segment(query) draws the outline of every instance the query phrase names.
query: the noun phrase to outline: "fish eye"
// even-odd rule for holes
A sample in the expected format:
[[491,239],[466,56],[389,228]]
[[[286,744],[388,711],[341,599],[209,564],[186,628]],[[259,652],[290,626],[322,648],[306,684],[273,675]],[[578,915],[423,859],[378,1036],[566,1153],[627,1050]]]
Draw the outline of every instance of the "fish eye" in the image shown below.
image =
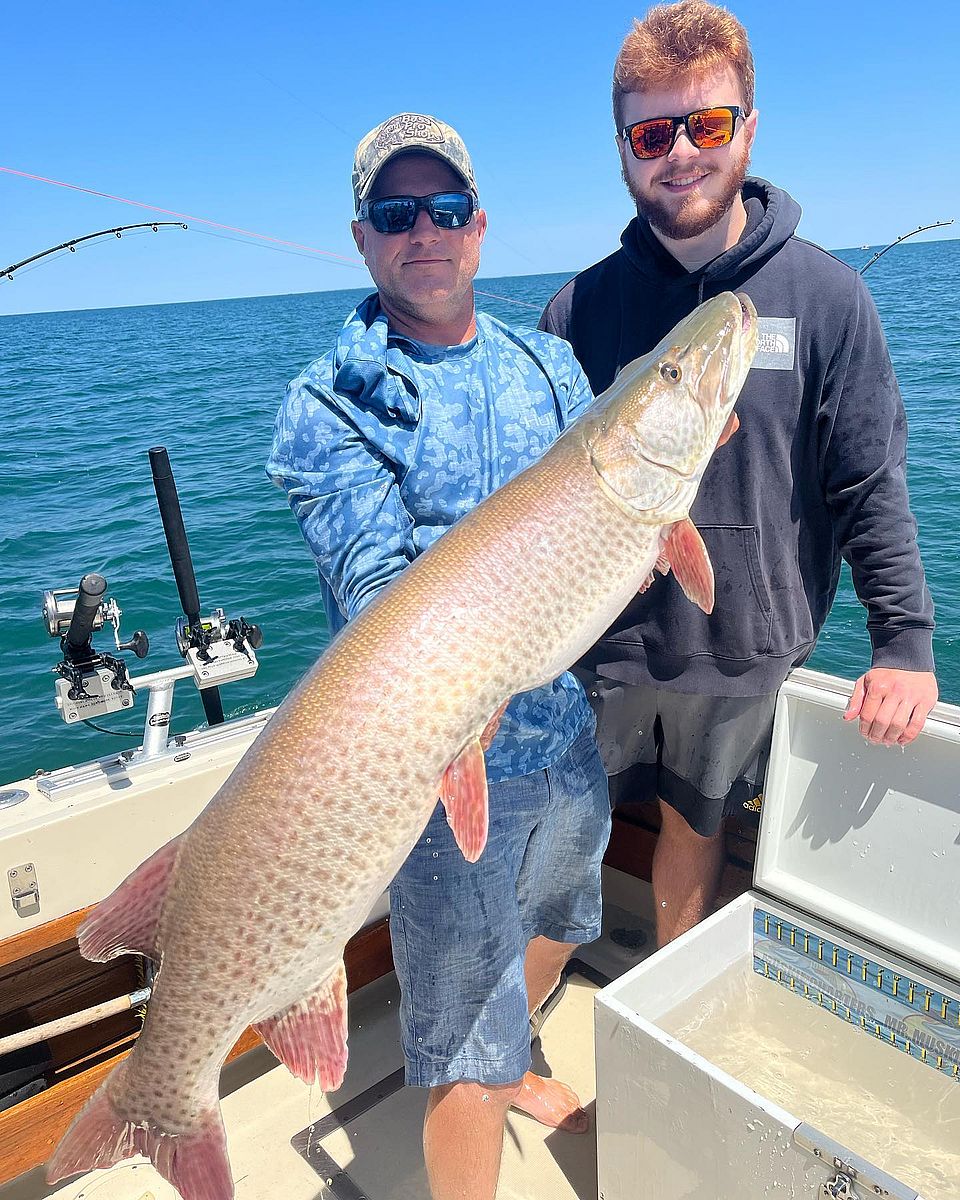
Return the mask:
[[666,362],[661,365],[660,370],[661,377],[665,380],[674,383],[680,382],[682,375],[682,371],[678,364],[674,362]]

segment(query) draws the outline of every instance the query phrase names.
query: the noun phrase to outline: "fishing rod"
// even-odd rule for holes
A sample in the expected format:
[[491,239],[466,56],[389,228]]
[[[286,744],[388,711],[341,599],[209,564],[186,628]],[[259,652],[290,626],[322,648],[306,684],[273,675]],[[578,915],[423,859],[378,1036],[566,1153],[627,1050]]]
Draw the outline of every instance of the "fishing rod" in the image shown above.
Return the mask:
[[135,229],[148,228],[155,232],[162,226],[177,226],[187,231],[188,227],[184,222],[161,221],[124,225],[99,231],[78,237],[24,259],[0,271],[0,279],[14,280],[14,272],[28,265],[65,249],[69,249],[71,253],[75,253],[77,245],[90,240],[113,234],[119,239],[124,232]]
[[948,226],[952,224],[954,220],[952,218],[945,221],[939,221],[926,225],[922,225],[917,228],[899,237],[879,251],[859,270],[859,274],[861,275],[890,249],[909,238],[921,232],[931,229]]
[[[204,627],[196,579],[176,487],[166,448],[159,446],[149,449],[148,454],[164,532],[184,616],[177,622],[177,642],[183,658],[190,648],[209,661],[208,649],[212,638],[210,622]],[[200,692],[203,708],[209,727],[223,723],[224,717],[219,687],[209,686]]]

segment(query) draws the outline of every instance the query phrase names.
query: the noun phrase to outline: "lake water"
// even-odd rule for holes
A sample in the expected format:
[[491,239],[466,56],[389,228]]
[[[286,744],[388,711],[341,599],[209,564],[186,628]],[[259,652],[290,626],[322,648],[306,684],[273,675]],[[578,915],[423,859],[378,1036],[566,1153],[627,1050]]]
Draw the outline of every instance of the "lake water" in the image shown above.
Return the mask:
[[[263,626],[260,673],[223,691],[228,716],[276,704],[322,649],[327,637],[314,568],[284,497],[263,475],[273,422],[285,383],[330,344],[345,315],[369,289],[175,305],[17,316],[0,319],[0,406],[6,430],[0,446],[0,721],[0,782],[116,751],[140,740],[143,708],[102,720],[106,727],[134,731],[126,740],[63,724],[54,707],[52,669],[59,651],[39,620],[42,591],[75,585],[84,572],[101,572],[124,612],[122,633],[145,628],[153,648],[143,665],[130,658],[133,674],[180,664],[173,628],[180,609],[151,481],[147,449],[167,446],[180,494],[204,612],[217,605]],[[924,558],[937,609],[936,652],[942,698],[960,702],[960,564],[956,548],[955,495],[960,447],[957,311],[960,240],[904,245],[888,253],[866,275],[882,316],[910,418],[910,484]],[[848,677],[860,674],[869,662],[864,619],[845,570],[842,591],[810,665]],[[535,324],[543,305],[568,277],[562,274],[478,281],[478,306],[513,324]],[[171,725],[176,732],[194,728],[204,717],[193,685],[180,684]],[[841,255],[856,266],[866,261],[868,252],[848,251]],[[113,648],[109,630],[95,641],[100,650]]]

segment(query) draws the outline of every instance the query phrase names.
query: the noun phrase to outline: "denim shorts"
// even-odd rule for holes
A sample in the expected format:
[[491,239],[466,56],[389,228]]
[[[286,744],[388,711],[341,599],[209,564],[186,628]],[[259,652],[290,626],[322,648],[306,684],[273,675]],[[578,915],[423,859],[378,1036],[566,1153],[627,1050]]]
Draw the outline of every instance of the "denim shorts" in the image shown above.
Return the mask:
[[524,967],[526,944],[538,934],[558,942],[578,944],[598,939],[601,929],[601,862],[609,838],[610,818],[607,781],[597,749],[592,718],[562,757],[545,770],[489,785],[490,836],[478,863],[468,864],[455,843],[440,804],[392,885],[390,927],[395,966],[401,989],[401,1030],[407,1085],[430,1087],[465,1080],[501,1085],[519,1080],[530,1067],[530,1026]]

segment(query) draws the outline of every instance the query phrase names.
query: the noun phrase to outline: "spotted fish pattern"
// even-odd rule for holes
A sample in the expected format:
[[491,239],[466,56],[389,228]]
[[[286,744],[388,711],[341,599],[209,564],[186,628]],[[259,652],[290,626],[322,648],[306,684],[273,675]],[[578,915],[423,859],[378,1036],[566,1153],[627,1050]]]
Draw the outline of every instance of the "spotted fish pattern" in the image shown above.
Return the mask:
[[294,1074],[328,1089],[339,1087],[347,1061],[343,949],[418,838],[441,795],[458,842],[471,862],[483,851],[487,796],[480,745],[492,717],[509,697],[555,679],[591,645],[655,569],[671,570],[704,607],[712,605],[710,566],[687,516],[705,465],[727,424],[756,347],[755,314],[748,300],[726,293],[696,310],[649,356],[625,368],[616,382],[545,453],[452,526],[358,613],[285,700],[219,791],[186,832],[157,852],[94,911],[79,933],[81,951],[94,960],[136,950],[161,964],[142,1034],[129,1057],[114,1070],[65,1135],[47,1167],[50,1181],[144,1153],[186,1200],[228,1200],[234,1194],[217,1091],[221,1064],[243,1030],[251,1023]]

